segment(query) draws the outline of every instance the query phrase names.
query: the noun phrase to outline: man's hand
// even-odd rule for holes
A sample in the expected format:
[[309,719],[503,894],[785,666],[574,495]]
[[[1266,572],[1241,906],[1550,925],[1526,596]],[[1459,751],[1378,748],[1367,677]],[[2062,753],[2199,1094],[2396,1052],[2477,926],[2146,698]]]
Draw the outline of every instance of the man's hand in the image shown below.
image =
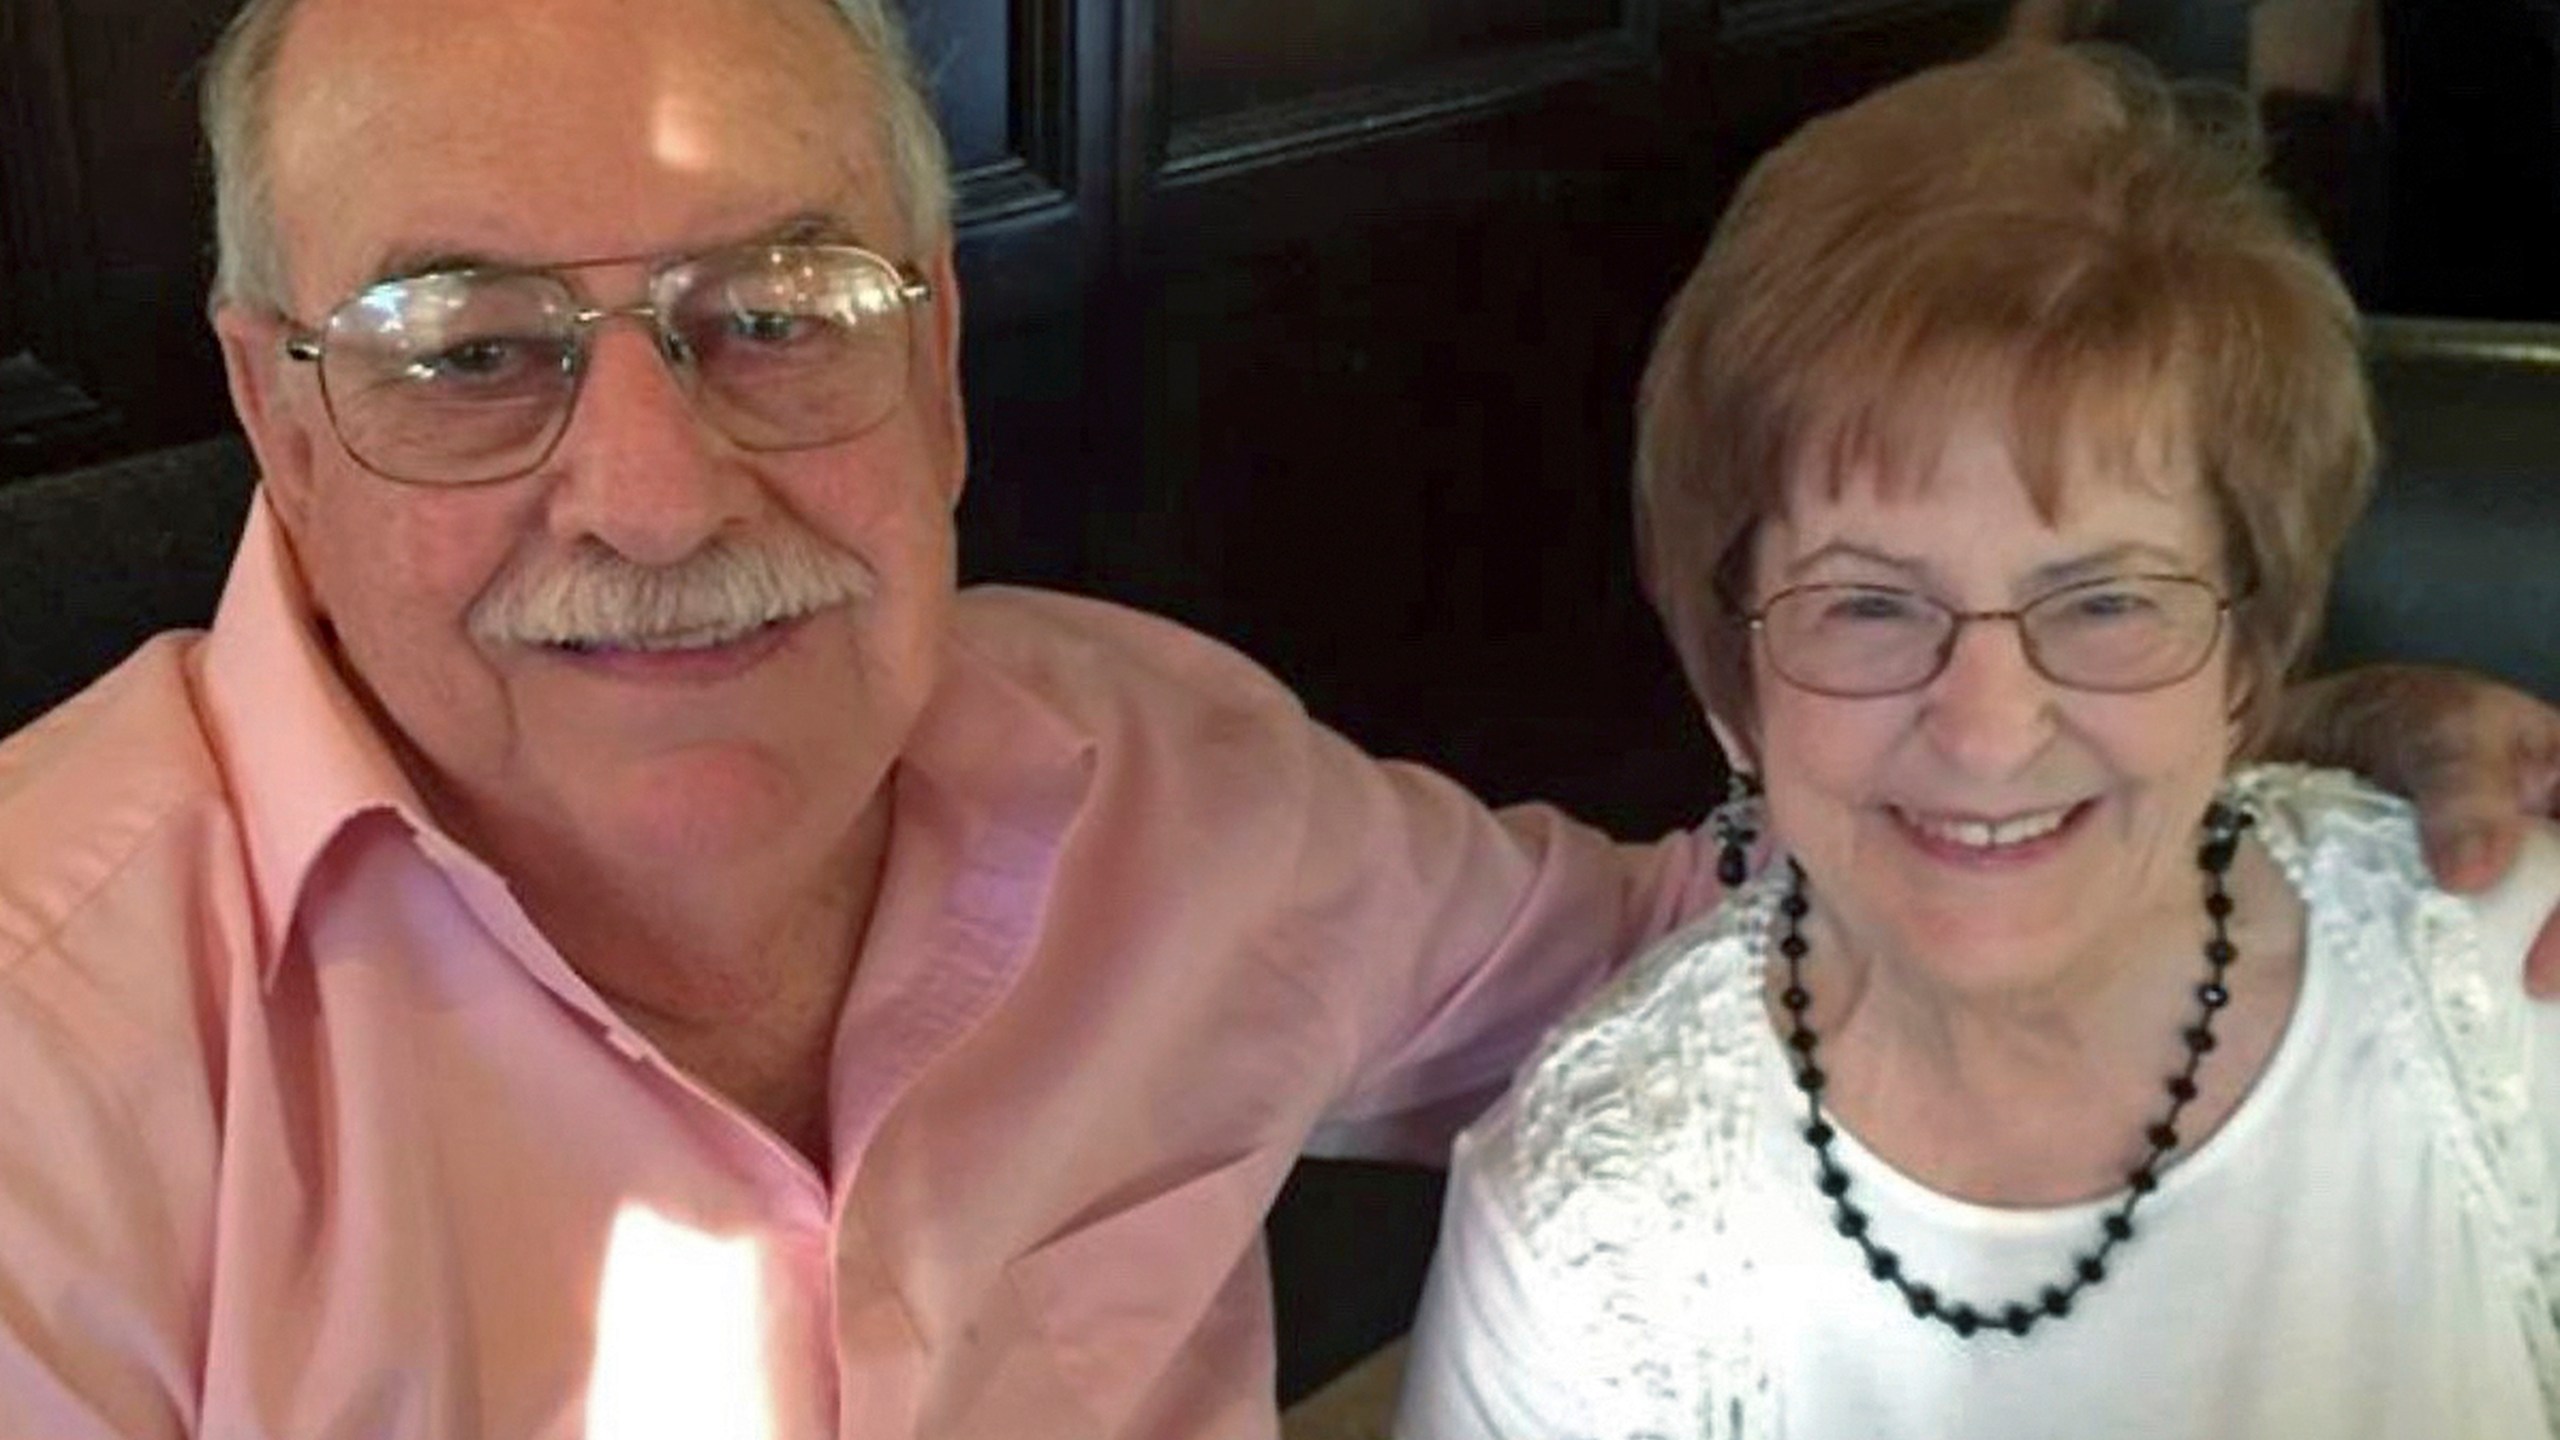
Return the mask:
[[[2442,885],[2457,891],[2483,890],[2507,874],[2529,817],[2560,817],[2560,711],[2520,691],[2460,670],[2422,666],[2369,666],[2297,685],[2287,692],[2271,750],[2275,757],[2351,768],[2410,798],[2418,808],[2428,861]],[[2560,912],[2540,932],[2527,960],[2527,987],[2540,999],[2560,998]]]

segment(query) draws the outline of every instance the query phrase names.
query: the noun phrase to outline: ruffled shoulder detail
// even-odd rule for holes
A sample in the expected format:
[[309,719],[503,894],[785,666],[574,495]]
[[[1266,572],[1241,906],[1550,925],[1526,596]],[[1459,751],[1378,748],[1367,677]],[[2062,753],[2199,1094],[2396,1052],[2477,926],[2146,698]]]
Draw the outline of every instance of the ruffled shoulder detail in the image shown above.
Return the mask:
[[2267,765],[2242,771],[2230,786],[2233,797],[2259,816],[2258,835],[2305,900],[2310,916],[2309,946],[2382,1022],[2406,1081],[2439,1118],[2430,1130],[2499,1256],[2501,1288],[2512,1295],[2535,1358],[2547,1408],[2560,1414],[2560,1203],[2553,1162],[2533,1107],[2531,1003],[2519,984],[2516,956],[2487,954],[2478,918],[2469,902],[2438,889],[2427,867],[2411,807],[2344,772]]
[[1541,1045],[1498,1115],[1479,1137],[1478,1158],[1515,1202],[1523,1234],[1562,1289],[1559,1311],[1588,1332],[1590,1355],[1612,1357],[1623,1369],[1596,1380],[1617,1413],[1593,1418],[1600,1433],[1746,1440],[1778,1433],[1780,1412],[1763,1342],[1751,1325],[1753,1270],[1764,1249],[1745,1233],[1760,1137],[1760,1105],[1774,1056],[1762,1007],[1763,959],[1784,880],[1774,866],[1701,921],[1665,939]]

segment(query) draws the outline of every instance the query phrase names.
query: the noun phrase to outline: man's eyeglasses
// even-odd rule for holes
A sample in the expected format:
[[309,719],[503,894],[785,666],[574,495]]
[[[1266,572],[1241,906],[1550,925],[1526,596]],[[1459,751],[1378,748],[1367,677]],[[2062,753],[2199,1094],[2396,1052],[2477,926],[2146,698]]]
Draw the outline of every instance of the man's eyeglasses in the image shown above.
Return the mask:
[[1761,638],[1771,665],[1783,679],[1807,691],[1843,698],[1881,697],[1920,689],[1944,671],[1963,625],[1978,621],[2016,622],[2026,658],[2036,671],[2057,685],[2088,691],[2135,692],[2167,686],[2195,674],[2212,654],[2233,601],[2202,579],[2144,573],[2066,585],[2010,610],[1960,611],[1922,594],[1891,587],[1838,584],[1807,585],[1779,591],[1743,617]]
[[902,401],[911,365],[910,311],[933,296],[921,277],[867,250],[839,245],[759,243],[672,260],[650,272],[642,302],[603,310],[585,304],[563,273],[615,262],[597,261],[540,269],[467,269],[424,274],[376,283],[339,306],[315,329],[289,335],[284,353],[317,367],[324,400],[341,442],[356,461],[391,480],[465,486],[514,478],[544,465],[566,429],[579,392],[596,325],[619,315],[643,319],[703,415],[735,444],[752,451],[795,451],[849,440],[883,421]]

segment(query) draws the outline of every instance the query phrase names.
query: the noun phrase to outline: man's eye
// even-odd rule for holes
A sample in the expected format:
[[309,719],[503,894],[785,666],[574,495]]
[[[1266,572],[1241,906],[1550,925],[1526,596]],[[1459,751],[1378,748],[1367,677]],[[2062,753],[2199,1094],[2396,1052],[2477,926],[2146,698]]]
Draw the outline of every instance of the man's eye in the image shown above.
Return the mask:
[[483,337],[464,341],[413,359],[406,368],[409,378],[422,382],[483,384],[510,378],[536,362],[529,346],[507,337]]
[[809,338],[825,323],[814,317],[781,311],[749,311],[733,312],[729,328],[736,338],[761,345],[778,346]]

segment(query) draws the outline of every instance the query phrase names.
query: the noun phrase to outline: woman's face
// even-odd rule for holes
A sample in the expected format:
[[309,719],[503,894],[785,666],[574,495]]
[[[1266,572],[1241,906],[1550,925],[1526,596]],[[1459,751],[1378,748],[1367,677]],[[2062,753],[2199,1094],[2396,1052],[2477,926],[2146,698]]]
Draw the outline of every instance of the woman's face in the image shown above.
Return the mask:
[[[1772,668],[1765,639],[1753,647],[1759,719],[1754,738],[1776,838],[1808,871],[1818,910],[1865,956],[1913,966],[1942,987],[1983,994],[2034,988],[2169,925],[2196,924],[2195,827],[2225,771],[2232,741],[2228,639],[2188,678],[2135,694],[2064,689],[2030,666],[2017,625],[1992,619],[1963,625],[1945,669],[1918,690],[1875,698],[1837,699],[1793,686]],[[1851,475],[1835,500],[1800,480],[1788,512],[1762,526],[1754,553],[1755,601],[1788,587],[1822,583],[1888,586],[1920,593],[1958,611],[2013,610],[2067,583],[2115,575],[2175,573],[2223,586],[2219,525],[2193,468],[2070,475],[2054,524],[2040,519],[2011,461],[2004,426],[1982,417],[1954,429],[1933,473],[1888,501],[1869,476]]]

